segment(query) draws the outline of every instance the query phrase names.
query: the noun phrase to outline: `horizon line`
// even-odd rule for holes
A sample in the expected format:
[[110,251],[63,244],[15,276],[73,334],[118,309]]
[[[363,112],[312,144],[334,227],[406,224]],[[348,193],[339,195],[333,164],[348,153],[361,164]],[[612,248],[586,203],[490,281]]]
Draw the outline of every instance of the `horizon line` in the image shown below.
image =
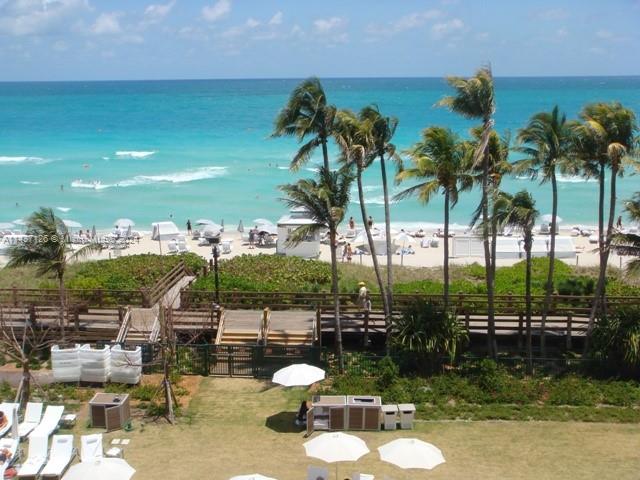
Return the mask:
[[[168,78],[153,78],[149,79],[137,78],[127,79],[123,78],[105,79],[69,79],[47,80],[0,80],[0,84],[17,83],[66,83],[93,82],[97,83],[102,82],[163,82],[196,81],[269,81],[278,80],[282,81],[297,80],[301,80],[312,77],[317,77],[323,80],[362,80],[405,79],[444,79],[450,75],[438,76],[330,76],[309,75],[297,77],[220,77]],[[568,75],[497,75],[493,77],[496,79],[552,79],[571,78],[575,79],[584,78],[640,78],[640,74],[589,75],[585,75],[570,74]],[[466,77],[462,75],[452,75],[456,76]]]

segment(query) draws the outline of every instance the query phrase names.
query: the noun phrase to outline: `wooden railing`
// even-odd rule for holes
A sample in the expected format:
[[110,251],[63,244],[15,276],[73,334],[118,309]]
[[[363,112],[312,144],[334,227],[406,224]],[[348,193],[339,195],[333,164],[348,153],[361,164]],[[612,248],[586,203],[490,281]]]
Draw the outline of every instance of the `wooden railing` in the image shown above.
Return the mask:
[[173,267],[173,268],[157,281],[155,285],[148,291],[145,301],[145,307],[150,307],[160,301],[164,295],[184,277],[189,273],[185,264],[184,261],[181,261]]
[[125,314],[123,315],[117,337],[116,338],[116,343],[123,343],[126,339],[128,332],[130,324],[131,316],[131,309],[127,307]]
[[[65,301],[65,305],[70,305],[79,304],[94,307],[105,307],[123,305],[143,305],[146,293],[142,290],[121,290],[99,289],[67,289],[64,291]],[[57,307],[60,303],[60,293],[59,289],[27,289],[14,287],[7,289],[0,289],[0,304],[15,307],[29,305],[48,305]]]
[[215,345],[220,345],[222,341],[223,333],[224,335],[225,323],[225,317],[226,316],[222,315],[218,323],[218,327],[215,340]]
[[270,327],[271,312],[268,307],[263,310],[261,320],[261,325],[259,333],[258,338],[257,344],[268,345],[268,339]]

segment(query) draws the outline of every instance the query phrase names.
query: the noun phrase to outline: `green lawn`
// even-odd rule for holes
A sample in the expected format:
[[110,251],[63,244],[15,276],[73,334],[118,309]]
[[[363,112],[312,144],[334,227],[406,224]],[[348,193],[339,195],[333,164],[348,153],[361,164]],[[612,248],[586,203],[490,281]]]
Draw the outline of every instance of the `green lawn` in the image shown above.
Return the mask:
[[[436,479],[562,479],[566,478],[597,479],[637,479],[640,468],[640,426],[636,424],[617,424],[562,422],[514,422],[488,421],[484,422],[420,422],[415,431],[357,433],[373,451],[356,464],[341,465],[341,480],[354,471],[373,473],[378,480],[387,477],[394,480],[431,478]],[[131,437],[131,443],[126,450],[126,458],[138,471],[137,480],[166,478],[223,480],[238,474],[259,472],[281,480],[304,480],[308,464],[322,466],[323,462],[304,457],[303,434],[292,426],[293,413],[305,393],[301,390],[285,390],[257,380],[204,378],[186,417],[181,418],[179,425],[171,427],[163,422],[141,424],[136,421],[133,433],[114,432],[106,437]],[[415,436],[437,445],[444,453],[447,463],[430,472],[407,472],[379,461],[375,448],[394,438],[403,436]]]

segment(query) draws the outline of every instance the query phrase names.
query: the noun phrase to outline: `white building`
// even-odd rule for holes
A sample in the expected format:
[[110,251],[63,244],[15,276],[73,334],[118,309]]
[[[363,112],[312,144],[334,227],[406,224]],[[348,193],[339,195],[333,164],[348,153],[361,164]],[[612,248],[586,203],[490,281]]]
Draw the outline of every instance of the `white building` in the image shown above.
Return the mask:
[[317,258],[320,254],[320,232],[317,231],[310,235],[301,242],[296,245],[289,244],[289,240],[292,233],[299,227],[309,225],[317,225],[317,222],[313,220],[307,211],[303,209],[292,209],[288,214],[281,217],[277,223],[277,237],[276,252],[281,255],[296,256],[307,258]]

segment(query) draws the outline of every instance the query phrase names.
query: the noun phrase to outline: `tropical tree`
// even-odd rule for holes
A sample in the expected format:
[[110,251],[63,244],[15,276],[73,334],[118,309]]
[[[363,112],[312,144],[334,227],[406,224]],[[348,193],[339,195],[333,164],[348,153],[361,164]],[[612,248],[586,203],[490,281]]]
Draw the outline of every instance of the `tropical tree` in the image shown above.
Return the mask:
[[571,170],[573,163],[571,158],[574,136],[573,131],[574,125],[566,120],[566,114],[561,114],[557,105],[551,112],[541,112],[533,115],[526,126],[518,132],[518,145],[515,149],[527,156],[523,159],[514,163],[514,172],[527,175],[534,179],[540,179],[541,184],[550,182],[552,191],[551,232],[550,236],[549,263],[544,303],[542,311],[540,339],[541,356],[545,356],[545,339],[546,321],[554,288],[553,283],[555,260],[555,248],[558,212],[558,196],[557,173],[565,173]]
[[[383,116],[376,105],[370,105],[362,109],[359,114],[366,136],[367,153],[368,161],[372,162],[377,158],[380,162],[384,201],[387,267],[387,292],[389,314],[393,312],[392,240],[391,236],[389,195],[386,168],[386,160],[392,160],[400,165],[400,158],[397,154],[395,145],[391,143],[398,124],[397,118]],[[391,335],[391,321],[390,315],[386,322],[387,338]]]
[[[364,228],[366,234],[375,274],[381,296],[386,322],[390,322],[390,314],[384,281],[381,273],[374,241],[369,223],[362,180],[362,176],[365,170],[372,164],[373,157],[367,153],[369,147],[363,125],[355,113],[349,110],[341,110],[337,112],[334,133],[334,138],[342,152],[339,160],[342,164],[355,166],[355,178],[357,182],[360,209]],[[390,343],[387,342],[387,349]]]
[[[628,233],[618,232],[613,235],[612,242],[612,249],[619,255],[636,257],[626,264],[626,272],[631,275],[638,275],[640,272],[640,235],[633,233]],[[636,192],[631,200],[625,201],[625,210],[632,221],[636,223],[640,222],[640,192]]]
[[[590,316],[586,346],[598,312],[605,309],[606,271],[610,250],[615,219],[617,178],[623,175],[625,166],[630,163],[635,163],[633,156],[637,142],[636,133],[638,129],[634,112],[618,102],[606,103],[587,104],[580,113],[582,123],[575,128],[577,138],[575,153],[584,163],[586,176],[592,176],[596,171],[599,184],[598,226],[599,230],[598,246],[599,250],[599,275]],[[605,232],[605,171],[610,168],[610,178],[609,215]]]
[[332,272],[332,291],[334,304],[336,347],[340,371],[344,370],[344,362],[342,352],[342,336],[338,290],[338,271],[335,233],[339,224],[343,221],[349,204],[350,196],[350,189],[353,179],[350,166],[334,172],[324,167],[320,167],[318,174],[318,179],[303,179],[293,184],[281,185],[280,190],[287,196],[283,200],[289,207],[305,209],[314,221],[313,224],[301,226],[292,232],[287,241],[293,244],[299,243],[310,235],[315,235],[319,230],[328,229],[330,233],[330,245]]
[[496,209],[501,214],[494,214],[500,227],[512,227],[522,232],[523,236],[523,248],[525,252],[525,306],[528,368],[530,373],[532,370],[532,330],[531,326],[532,316],[531,277],[532,266],[531,255],[533,240],[533,230],[538,213],[535,207],[535,201],[529,192],[523,190],[512,196],[503,192],[499,194],[495,205]]
[[62,219],[56,216],[51,208],[42,207],[27,218],[26,234],[30,236],[28,241],[23,242],[11,247],[8,251],[9,260],[7,264],[9,268],[35,264],[39,275],[54,275],[58,281],[60,309],[59,314],[59,327],[62,341],[65,340],[64,322],[65,308],[65,284],[64,279],[67,267],[71,263],[101,249],[101,245],[97,243],[91,243],[76,250],[72,249],[69,240],[69,232]]
[[295,154],[290,165],[291,170],[296,171],[307,162],[318,147],[322,148],[323,162],[325,169],[329,169],[328,142],[333,132],[334,120],[337,109],[334,105],[328,104],[325,92],[319,79],[313,76],[301,82],[292,92],[285,107],[280,111],[275,120],[273,137],[294,136],[302,145]]
[[450,209],[457,204],[459,193],[472,188],[474,179],[467,169],[466,156],[466,146],[454,132],[446,128],[435,126],[424,130],[422,134],[422,140],[406,151],[413,164],[412,168],[402,168],[395,178],[399,182],[416,179],[418,183],[397,194],[394,198],[401,199],[410,196],[417,195],[420,202],[426,204],[440,191],[444,197],[444,254],[443,265],[444,287],[444,309],[448,311],[449,299],[449,221]]
[[497,353],[497,348],[495,336],[494,281],[494,276],[492,272],[492,260],[489,237],[489,224],[490,166],[490,159],[487,153],[487,148],[494,125],[493,117],[495,110],[494,87],[492,73],[490,67],[483,67],[477,71],[473,77],[467,79],[459,77],[448,77],[447,82],[455,91],[454,95],[443,98],[437,105],[446,107],[468,119],[478,119],[482,121],[481,134],[473,155],[473,166],[479,166],[482,170],[482,177],[481,182],[482,188],[481,207],[483,220],[482,229],[485,263],[487,296],[488,304],[488,352],[494,357]]

